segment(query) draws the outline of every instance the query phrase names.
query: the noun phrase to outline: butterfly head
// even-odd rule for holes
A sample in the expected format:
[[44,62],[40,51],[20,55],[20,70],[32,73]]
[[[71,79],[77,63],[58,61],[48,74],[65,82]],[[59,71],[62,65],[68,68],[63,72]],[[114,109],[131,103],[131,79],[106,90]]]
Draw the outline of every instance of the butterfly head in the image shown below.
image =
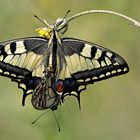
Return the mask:
[[46,20],[42,21],[40,18],[35,15],[36,18],[40,20],[38,21],[40,21],[48,27],[40,28],[36,29],[36,32],[40,35],[38,36],[44,37],[48,39],[50,39],[53,31],[56,31],[58,35],[59,34],[61,36],[67,31],[68,27],[68,22],[66,18],[67,14],[71,11],[69,9],[63,18],[58,18],[53,25],[49,25]]
[[66,17],[70,11],[69,9],[63,18],[58,18],[55,23],[54,26],[54,30],[56,31],[61,35],[62,35],[67,31],[68,27],[68,22],[66,18]]
[[58,18],[55,23],[54,26],[54,30],[56,31],[61,35],[62,35],[67,31],[68,27],[68,23],[66,19],[62,18]]

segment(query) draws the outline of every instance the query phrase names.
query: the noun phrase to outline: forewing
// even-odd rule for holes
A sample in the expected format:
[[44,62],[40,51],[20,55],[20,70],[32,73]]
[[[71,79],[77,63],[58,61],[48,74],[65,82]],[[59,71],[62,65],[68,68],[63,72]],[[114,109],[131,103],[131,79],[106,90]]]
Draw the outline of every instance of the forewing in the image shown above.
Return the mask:
[[64,78],[65,84],[64,93],[65,95],[69,94],[70,96],[73,92],[76,92],[77,96],[79,96],[79,94],[82,90],[86,89],[86,85],[94,82],[106,79],[111,77],[116,76],[127,73],[129,70],[128,66],[124,59],[121,56],[110,50],[101,46],[86,41],[70,38],[64,38],[62,41],[62,46],[63,56],[65,60],[65,62],[61,71],[60,78],[63,72],[64,75],[65,73],[65,80]]
[[8,77],[12,79],[12,81],[14,81],[18,83],[18,87],[22,89],[23,89],[24,93],[23,100],[23,105],[26,95],[31,93],[35,88],[40,80],[43,76],[44,66],[43,59],[43,55],[47,50],[48,44],[48,40],[38,37],[30,37],[28,38],[23,38],[15,40],[12,40],[0,43],[0,75]]

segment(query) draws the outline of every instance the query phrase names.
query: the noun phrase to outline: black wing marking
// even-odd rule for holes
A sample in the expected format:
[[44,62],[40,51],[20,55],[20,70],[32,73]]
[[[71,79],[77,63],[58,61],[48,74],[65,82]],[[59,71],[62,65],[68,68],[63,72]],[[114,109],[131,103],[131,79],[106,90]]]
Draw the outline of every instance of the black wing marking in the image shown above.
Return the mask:
[[65,64],[63,64],[63,67],[59,76],[60,79],[63,79],[65,84],[64,89],[64,96],[69,95],[74,95],[78,98],[78,102],[80,99],[80,93],[81,91],[86,89],[86,85],[98,81],[106,79],[111,77],[116,76],[127,73],[129,70],[129,68],[127,64],[123,58],[114,52],[108,49],[92,43],[86,41],[70,38],[65,38],[63,39],[62,40],[62,46],[61,48],[63,52],[63,56],[65,60]]
[[47,50],[48,45],[48,41],[46,38],[36,37],[30,37],[28,38],[23,38],[15,40],[6,41],[4,42],[0,42],[0,75],[10,78],[11,78],[11,80],[16,82],[18,83],[18,87],[22,89],[24,93],[23,96],[22,104],[24,105],[24,103],[26,96],[32,92],[38,84],[41,79],[41,77],[43,77],[44,66],[43,59],[43,55]]

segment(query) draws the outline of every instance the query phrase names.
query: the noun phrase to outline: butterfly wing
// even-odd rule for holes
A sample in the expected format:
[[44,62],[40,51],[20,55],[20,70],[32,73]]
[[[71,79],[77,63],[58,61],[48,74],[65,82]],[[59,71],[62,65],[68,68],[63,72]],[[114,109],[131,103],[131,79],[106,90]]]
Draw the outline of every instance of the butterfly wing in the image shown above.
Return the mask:
[[27,38],[23,38],[15,40],[12,40],[4,42],[0,42],[0,75],[11,78],[12,81],[14,81],[18,83],[18,87],[22,89],[24,93],[23,96],[22,104],[24,105],[25,97],[33,91],[38,84],[41,78],[43,77],[44,65],[42,62],[43,60],[43,55],[47,50],[48,44],[48,40],[40,37],[31,37]]
[[62,50],[65,63],[64,63],[59,76],[60,79],[64,79],[64,92],[63,97],[67,96],[68,95],[73,95],[77,97],[79,101],[80,99],[80,93],[81,91],[86,89],[86,85],[89,84],[115,76],[116,76],[127,73],[129,70],[129,68],[127,64],[123,58],[114,52],[108,49],[92,43],[85,41],[77,39],[69,38],[64,38],[62,41]]
[[[73,95],[77,97],[80,103],[80,92],[85,89],[86,89],[86,85],[98,81],[126,73],[129,71],[128,65],[122,57],[108,49],[107,49],[95,44],[81,40],[70,38],[64,38],[60,47],[58,53],[60,59],[58,64],[59,69],[56,78],[56,80],[61,78],[64,82],[64,89],[62,99],[68,95]],[[49,55],[46,55],[46,53],[48,50],[48,40],[44,38],[36,37],[31,38],[25,38],[3,42],[0,43],[0,75],[2,75],[10,78],[14,81],[18,83],[18,87],[24,90],[22,103],[24,106],[24,102],[27,95],[33,92],[32,91],[39,88],[41,90],[45,89],[41,86],[38,86],[42,80],[44,74],[43,73],[45,69],[44,66],[45,66],[43,62],[45,53],[45,62],[47,63],[47,57],[49,60]],[[38,109],[38,100],[35,104]],[[38,94],[41,96],[39,92],[35,92]],[[40,97],[35,95],[34,93],[34,97]],[[45,109],[42,106],[41,109]],[[41,98],[42,99],[43,95]]]

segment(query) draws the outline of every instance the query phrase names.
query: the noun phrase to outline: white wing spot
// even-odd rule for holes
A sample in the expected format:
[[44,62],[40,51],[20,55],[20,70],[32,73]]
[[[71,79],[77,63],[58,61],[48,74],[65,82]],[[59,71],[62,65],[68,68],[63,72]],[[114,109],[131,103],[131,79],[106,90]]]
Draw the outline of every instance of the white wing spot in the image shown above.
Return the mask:
[[10,62],[10,64],[15,65],[17,65],[17,63],[19,59],[19,55],[15,55]]
[[69,73],[73,73],[72,64],[70,60],[70,57],[69,56],[65,56],[65,57],[69,71],[71,72]]
[[17,41],[16,44],[16,49],[15,54],[19,53],[23,53],[27,51],[25,48],[24,43],[23,45],[23,41]]
[[26,57],[26,54],[22,54],[22,56],[21,54],[18,60],[17,65],[17,66],[22,67],[23,67],[24,62]]
[[124,72],[127,71],[127,68],[124,68],[123,70]]
[[95,76],[91,79],[93,80],[97,80],[98,78],[99,77]]
[[70,72],[67,65],[65,64],[63,64],[62,68],[59,75],[59,78],[64,80],[66,78],[71,77],[70,74]]
[[3,57],[4,58],[1,54],[0,59],[0,61],[3,61]]
[[13,55],[8,55],[3,61],[6,63],[10,63],[11,59],[12,61]]
[[114,70],[110,73],[115,74],[117,72]]
[[113,54],[109,52],[106,52],[106,55],[110,58],[111,58]]
[[12,77],[17,77],[16,74],[11,74]]
[[81,70],[81,64],[79,60],[79,55],[75,53],[76,54],[71,55],[70,58],[70,59],[72,66],[73,71],[76,72]]
[[70,93],[77,96],[77,93],[74,91],[73,91]]
[[11,74],[8,72],[4,72],[4,74],[9,75]]
[[113,63],[113,65],[120,65],[118,64],[120,63],[117,62]]
[[117,72],[121,72],[123,70],[119,69],[118,68]]
[[84,82],[84,80],[83,79],[79,79],[76,81],[80,82]]
[[92,81],[90,80],[92,79],[88,78],[84,80],[87,82]]
[[33,90],[31,89],[26,92],[29,93],[33,92]]
[[26,85],[21,83],[20,86],[22,88],[26,90]]
[[13,54],[11,53],[10,44],[6,44],[8,45],[5,45],[5,52],[8,54]]
[[85,89],[85,87],[86,86],[83,85],[79,86],[78,91],[83,90],[81,89]]
[[105,57],[105,61],[108,66],[112,64],[109,58],[107,57]]
[[96,60],[92,60],[93,64],[95,68],[99,68],[100,66],[99,62]]
[[102,67],[106,66],[105,62],[103,61],[101,61],[101,65]]
[[83,71],[88,69],[88,67],[86,61],[84,57],[80,56],[80,64],[82,69],[81,70]]
[[101,78],[106,77],[104,76],[106,75],[102,74],[98,77]]
[[86,44],[85,45],[81,53],[81,55],[82,55],[86,57],[91,57],[91,51],[92,45]]
[[95,55],[95,59],[99,59],[101,57],[102,53],[103,52],[99,49],[98,48]]
[[107,72],[106,75],[107,76],[111,75],[111,73],[109,72]]
[[90,59],[86,59],[86,63],[87,63],[88,70],[90,70],[94,68],[92,61]]

